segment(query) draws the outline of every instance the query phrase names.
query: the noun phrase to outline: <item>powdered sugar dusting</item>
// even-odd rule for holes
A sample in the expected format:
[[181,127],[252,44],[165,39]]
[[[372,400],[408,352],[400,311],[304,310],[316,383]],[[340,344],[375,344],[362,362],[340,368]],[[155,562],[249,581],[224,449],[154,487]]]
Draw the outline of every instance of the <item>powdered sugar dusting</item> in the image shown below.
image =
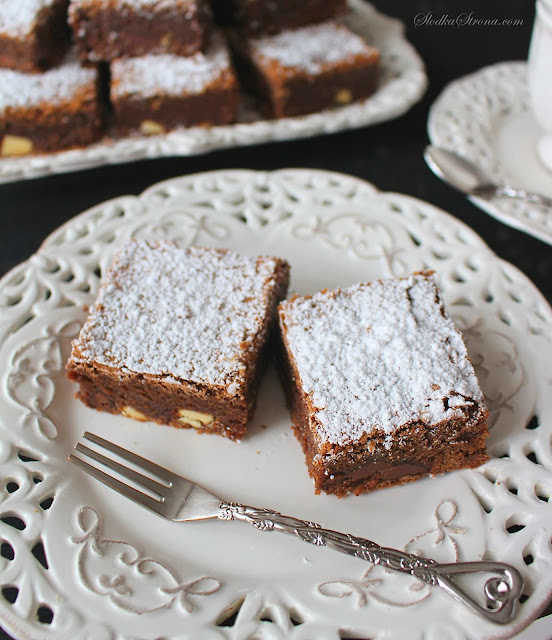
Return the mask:
[[0,33],[6,34],[12,37],[17,37],[22,39],[32,32],[39,12],[50,7],[54,4],[55,0],[0,0]]
[[199,52],[189,57],[184,57],[167,54],[139,56],[134,58],[118,59],[112,63],[112,96],[119,97],[130,94],[136,94],[142,96],[154,96],[161,94],[177,95],[199,93],[219,79],[223,74],[231,69],[231,65],[229,55],[223,39],[217,35],[206,53]]
[[374,51],[362,38],[335,21],[330,21],[321,24],[311,25],[295,30],[285,31],[275,35],[255,38],[251,40],[252,51],[266,60],[274,60],[284,67],[303,70],[311,74],[318,73],[327,67],[343,61],[358,55],[371,55]]
[[376,429],[390,435],[400,426],[420,420],[429,425],[463,415],[462,410],[475,401],[484,405],[483,397],[461,336],[448,316],[443,315],[435,283],[430,275],[416,275],[409,278],[361,284],[335,292],[318,293],[311,298],[301,298],[280,303],[285,317],[286,339],[298,369],[304,392],[310,396],[315,407],[322,440],[335,444],[346,444]]
[[24,73],[7,69],[0,69],[0,112],[9,107],[19,108],[24,107],[37,106],[45,102],[52,104],[58,104],[71,99],[79,89],[89,86],[94,88],[98,71],[94,68],[83,68],[78,61],[69,61],[64,64],[43,73],[38,74]]
[[245,379],[245,366],[251,342],[261,329],[278,262],[273,258],[252,258],[231,252],[195,247],[181,249],[169,242],[148,243],[143,241],[133,241],[123,247],[106,276],[95,304],[78,338],[73,344],[72,361],[89,361],[138,373],[166,376],[176,380],[225,387],[231,396],[243,391]]

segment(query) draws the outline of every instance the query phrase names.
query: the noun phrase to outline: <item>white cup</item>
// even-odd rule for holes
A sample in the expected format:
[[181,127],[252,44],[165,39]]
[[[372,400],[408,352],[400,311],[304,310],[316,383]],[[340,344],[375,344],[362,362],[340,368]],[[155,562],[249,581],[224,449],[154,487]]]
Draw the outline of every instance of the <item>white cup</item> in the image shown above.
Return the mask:
[[536,0],[536,13],[529,52],[528,61],[528,77],[532,111],[544,133],[538,142],[538,155],[545,166],[552,171],[552,0]]

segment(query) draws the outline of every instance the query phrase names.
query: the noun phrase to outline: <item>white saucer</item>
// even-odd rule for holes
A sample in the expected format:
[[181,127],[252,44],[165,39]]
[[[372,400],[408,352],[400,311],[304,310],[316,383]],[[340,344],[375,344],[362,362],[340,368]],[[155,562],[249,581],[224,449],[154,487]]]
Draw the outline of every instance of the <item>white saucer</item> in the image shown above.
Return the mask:
[[[542,134],[530,111],[527,83],[527,65],[523,62],[508,62],[487,67],[453,82],[446,87],[431,108],[428,121],[428,132],[432,144],[452,150],[473,161],[488,172],[494,180],[552,196],[552,172],[545,167],[538,156],[537,145]],[[483,210],[505,223],[528,233],[552,245],[552,210],[519,200],[494,199],[490,201],[473,197],[471,201]]]

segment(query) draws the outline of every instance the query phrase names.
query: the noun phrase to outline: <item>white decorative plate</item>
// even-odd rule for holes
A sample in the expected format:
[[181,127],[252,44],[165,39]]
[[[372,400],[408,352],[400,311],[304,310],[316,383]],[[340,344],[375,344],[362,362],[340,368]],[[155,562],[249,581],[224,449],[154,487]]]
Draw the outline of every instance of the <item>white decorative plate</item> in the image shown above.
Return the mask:
[[[428,133],[432,144],[452,150],[469,159],[488,172],[492,179],[498,183],[503,182],[552,196],[552,172],[548,171],[540,161],[537,154],[537,141],[539,137],[539,128],[530,111],[527,81],[527,65],[523,62],[508,62],[487,67],[453,82],[445,88],[431,108],[428,121]],[[506,224],[526,232],[552,245],[552,211],[545,207],[513,199],[494,199],[489,201],[478,197],[470,197],[471,201],[483,210]]]
[[[49,236],[36,254],[6,275],[0,285],[0,456],[2,479],[0,537],[2,541],[0,619],[7,630],[24,639],[118,640],[257,639],[336,640],[346,638],[421,640],[506,638],[530,623],[552,595],[552,450],[552,310],[527,278],[492,253],[474,232],[444,212],[411,197],[379,191],[359,179],[333,173],[292,169],[269,173],[223,171],[188,176],[155,185],[138,197],[127,196],[103,203],[73,219]],[[274,372],[270,369],[261,389],[258,411],[242,443],[96,412],[74,399],[75,388],[62,371],[69,347],[97,290],[100,276],[120,244],[131,237],[170,238],[183,245],[191,243],[282,256],[292,263],[292,290],[302,293],[430,268],[434,269],[452,315],[464,334],[491,411],[490,461],[485,466],[356,497],[316,496]],[[91,430],[199,482],[225,499],[263,506],[442,561],[496,559],[508,561],[522,571],[526,581],[524,601],[514,622],[502,628],[480,619],[445,594],[402,575],[387,573],[355,559],[278,534],[260,532],[240,522],[171,523],[155,516],[96,482],[66,460],[83,431]],[[32,549],[43,546],[48,568],[38,563]]]
[[404,36],[404,25],[399,21],[379,13],[374,7],[363,0],[349,0],[350,12],[343,18],[351,28],[380,49],[382,60],[382,73],[377,91],[367,100],[342,107],[300,117],[265,120],[256,112],[245,105],[237,124],[208,128],[200,127],[182,128],[161,136],[108,139],[87,148],[43,155],[0,159],[0,183],[80,170],[103,165],[169,156],[187,156],[224,148],[314,136],[374,124],[398,117],[419,101],[426,89],[427,81],[422,60]]

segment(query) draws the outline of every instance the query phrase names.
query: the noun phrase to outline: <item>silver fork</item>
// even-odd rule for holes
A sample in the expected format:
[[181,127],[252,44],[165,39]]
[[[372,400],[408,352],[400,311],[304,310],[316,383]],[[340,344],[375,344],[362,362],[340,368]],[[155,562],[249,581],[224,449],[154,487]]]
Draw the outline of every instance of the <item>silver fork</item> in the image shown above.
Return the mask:
[[[70,454],[69,459],[85,471],[111,488],[164,518],[178,522],[211,519],[246,521],[260,531],[278,531],[299,537],[303,541],[319,546],[325,546],[391,570],[409,574],[430,585],[439,587],[476,613],[495,623],[505,624],[513,619],[523,587],[523,578],[515,568],[505,563],[483,561],[439,564],[434,560],[383,547],[367,539],[322,528],[318,524],[283,515],[273,510],[226,502],[197,484],[92,433],[84,432],[83,438],[100,448],[110,452],[150,475],[145,475],[79,442],[74,448],[78,453],[113,471],[147,492],[125,483],[79,457]],[[484,584],[481,604],[454,582],[453,575],[483,572],[489,576]]]

